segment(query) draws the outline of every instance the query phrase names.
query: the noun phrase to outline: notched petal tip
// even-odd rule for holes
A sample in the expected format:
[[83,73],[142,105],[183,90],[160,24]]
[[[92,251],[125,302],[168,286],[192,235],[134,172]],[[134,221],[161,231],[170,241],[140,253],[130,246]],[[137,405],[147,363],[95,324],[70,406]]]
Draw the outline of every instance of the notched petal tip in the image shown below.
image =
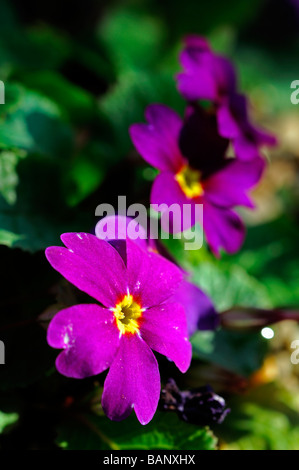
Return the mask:
[[48,261],[54,268],[55,270],[55,266],[53,266],[54,261],[56,260],[57,256],[63,256],[63,250],[66,250],[66,248],[61,246],[50,246],[45,249],[45,254],[46,258]]

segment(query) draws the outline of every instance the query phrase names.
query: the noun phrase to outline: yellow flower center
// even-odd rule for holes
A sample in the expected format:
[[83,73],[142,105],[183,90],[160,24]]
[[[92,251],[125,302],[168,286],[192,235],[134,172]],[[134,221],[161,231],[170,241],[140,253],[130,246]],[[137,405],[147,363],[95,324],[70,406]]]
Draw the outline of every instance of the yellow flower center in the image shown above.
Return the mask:
[[186,163],[182,168],[175,176],[176,181],[178,182],[182,190],[187,197],[191,199],[202,195],[204,191],[201,183],[200,182],[201,175],[200,171],[192,169]]
[[122,334],[129,333],[133,334],[138,333],[139,329],[139,321],[142,315],[142,309],[140,305],[134,300],[132,295],[128,294],[124,296],[121,302],[118,303],[113,310],[114,315],[116,319],[116,323],[119,330]]

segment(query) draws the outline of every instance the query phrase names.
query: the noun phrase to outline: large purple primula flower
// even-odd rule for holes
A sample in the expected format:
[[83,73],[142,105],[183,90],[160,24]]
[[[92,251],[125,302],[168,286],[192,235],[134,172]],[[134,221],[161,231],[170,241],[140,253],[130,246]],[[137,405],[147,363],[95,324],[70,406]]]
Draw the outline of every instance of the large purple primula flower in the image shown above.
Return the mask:
[[203,204],[203,228],[208,244],[215,255],[219,255],[220,248],[232,254],[237,251],[243,242],[245,232],[245,228],[240,218],[232,209],[237,206],[255,207],[247,194],[260,180],[265,164],[264,160],[259,156],[247,161],[227,157],[228,139],[219,136],[215,117],[198,106],[189,106],[184,122],[176,112],[163,105],[153,104],[146,109],[147,124],[133,124],[130,128],[131,138],[137,150],[148,163],[160,170],[160,174],[155,179],[151,192],[151,203],[158,205],[165,204],[169,207],[173,204],[178,204],[181,208],[181,213],[185,215],[184,210],[184,205],[191,205],[190,218],[185,218],[175,226],[185,230],[193,226],[197,222],[195,206],[199,204]]
[[[173,301],[182,304],[185,311],[187,323],[188,335],[191,336],[198,330],[213,330],[217,328],[219,324],[219,315],[209,297],[196,285],[188,280],[188,273],[183,272],[184,277],[178,288],[173,296]],[[149,236],[144,228],[135,220],[128,217],[117,215],[119,216],[108,216],[100,220],[97,224],[95,230],[96,235],[100,238],[115,244],[120,240],[125,240],[134,236],[134,242],[138,244],[143,250],[151,252],[153,259],[157,257],[158,261],[161,256],[167,257],[171,262],[175,262],[158,240],[151,238],[149,230]],[[138,238],[135,237],[137,232]]]
[[198,36],[187,36],[185,40],[184,48],[180,56],[180,61],[184,71],[177,75],[178,89],[187,101],[193,102],[199,100],[207,100],[212,102],[214,106],[217,119],[219,132],[221,136],[231,139],[237,157],[244,160],[249,160],[259,155],[260,148],[263,146],[272,146],[276,144],[275,137],[266,132],[255,127],[250,121],[248,111],[248,103],[246,97],[238,92],[237,85],[237,80],[235,71],[229,60],[222,56],[214,53],[205,39]]
[[127,417],[133,409],[142,425],[148,423],[152,418],[156,410],[160,394],[160,379],[158,365],[152,349],[170,358],[183,373],[188,369],[191,359],[191,346],[188,340],[185,312],[181,304],[173,302],[173,297],[182,279],[182,271],[172,263],[162,258],[152,257],[150,253],[146,253],[136,244],[127,239],[125,253],[120,254],[111,244],[87,233],[65,233],[61,238],[66,247],[49,247],[46,251],[46,256],[51,265],[69,281],[81,290],[94,298],[97,303],[75,305],[58,312],[50,323],[47,335],[49,346],[64,350],[57,356],[56,365],[59,372],[69,377],[82,378],[98,374],[109,368],[102,397],[102,406],[108,417],[113,420],[121,420]]

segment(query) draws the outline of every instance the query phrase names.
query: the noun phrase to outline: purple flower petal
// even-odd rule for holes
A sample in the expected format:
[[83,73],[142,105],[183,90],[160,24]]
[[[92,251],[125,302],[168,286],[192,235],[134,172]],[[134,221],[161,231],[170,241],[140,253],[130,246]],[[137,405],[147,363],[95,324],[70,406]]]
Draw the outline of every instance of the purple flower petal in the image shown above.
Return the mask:
[[178,90],[187,101],[194,101],[200,99],[204,99],[213,101],[217,101],[217,84],[214,76],[211,72],[213,57],[210,52],[198,52],[191,48],[183,51],[180,56],[180,61],[184,68],[184,72],[178,73],[176,77]]
[[210,46],[206,38],[203,37],[195,34],[191,34],[184,37],[184,43],[185,47],[190,48],[195,48],[198,50],[206,51],[210,51]]
[[252,160],[260,155],[260,147],[267,146],[273,146],[277,145],[277,141],[275,137],[259,129],[252,128],[250,132],[241,135],[237,137],[233,140],[233,146],[236,156],[240,159],[247,161]]
[[182,280],[182,271],[175,265],[161,256],[155,253],[145,253],[137,244],[130,240],[127,240],[127,262],[128,286],[130,294],[135,298],[140,301],[142,308],[156,306],[163,302],[173,295]]
[[190,101],[203,100],[210,100],[217,104],[221,102],[222,98],[232,93],[236,90],[237,83],[235,71],[229,60],[216,54],[210,49],[208,44],[203,38],[192,36],[185,41],[185,47],[183,51],[180,55],[180,62],[185,70],[177,75],[178,85],[178,89],[185,99]]
[[218,103],[221,103],[223,97],[230,96],[236,92],[237,86],[237,81],[236,72],[231,62],[226,58],[222,56],[214,54],[213,73],[217,80],[218,92]]
[[[198,198],[189,200],[180,187],[179,183],[175,179],[173,174],[169,172],[163,172],[158,175],[154,181],[151,191],[151,195],[150,197],[152,205],[165,205],[165,209],[162,213],[161,224],[162,228],[165,232],[176,233],[185,231],[192,227],[200,219],[200,215],[196,208],[196,204],[200,204],[201,200]],[[169,209],[170,218],[166,215]],[[171,209],[172,206],[173,212]]]
[[275,146],[279,143],[278,142],[277,138],[273,135],[262,129],[255,129],[255,137],[258,144],[260,146],[266,145],[267,146]]
[[258,157],[253,160],[247,162],[236,159],[229,160],[224,168],[210,176],[204,183],[205,197],[207,200],[217,206],[230,208],[237,205],[241,205],[253,208],[254,206],[252,202],[246,193],[250,189],[254,187],[260,180],[265,166],[265,162],[262,158]]
[[108,242],[98,239],[96,236],[84,233],[65,233],[61,237],[67,248],[61,247],[50,247],[46,249],[46,256],[51,265],[70,282],[78,288],[96,299],[107,307],[115,306],[119,296],[125,293],[127,289],[126,272],[125,265],[121,257],[118,253]]
[[143,249],[147,252],[148,246],[147,233],[143,226],[135,220],[129,217],[119,215],[115,216],[106,216],[98,222],[95,228],[96,237],[108,241],[118,252],[124,261],[127,265],[126,238],[132,239]]
[[[140,332],[142,337],[151,348],[173,361],[182,372],[186,372],[190,365],[192,353],[191,345],[188,339],[187,325],[185,312],[183,306],[178,303],[163,304],[158,307],[154,307],[147,310],[143,313],[141,329]],[[176,294],[173,298],[176,299]]]
[[137,220],[125,216],[117,215],[115,216],[109,216],[105,217],[98,222],[95,228],[95,232],[97,237],[104,240],[108,241],[117,240],[124,240],[128,238],[135,241],[143,249],[147,250],[147,234],[145,229]]
[[219,134],[223,137],[230,139],[234,139],[240,136],[240,125],[230,107],[230,103],[229,98],[224,98],[217,108],[217,116],[218,128]]
[[54,316],[49,325],[47,335],[47,340],[50,346],[63,350],[56,359],[56,366],[58,371],[65,376],[76,378],[84,378],[89,376],[96,375],[100,373],[109,367],[116,353],[119,343],[119,332],[115,324],[114,316],[110,311],[95,304],[83,304],[73,306],[60,311]]
[[189,337],[199,330],[214,330],[217,326],[219,322],[219,315],[215,309],[211,300],[205,293],[194,284],[185,280],[181,283],[172,300],[182,304],[185,310]]
[[126,418],[134,410],[141,424],[147,424],[152,418],[157,408],[160,395],[160,378],[157,361],[151,350],[145,342],[137,335],[123,335],[120,341],[120,346],[106,378],[102,398],[102,405],[105,413],[112,420],[119,421]]
[[246,98],[243,94],[233,93],[221,103],[217,110],[217,118],[220,135],[227,138],[233,139],[233,145],[237,157],[243,160],[250,160],[255,157],[259,156],[259,148],[263,146],[273,146],[277,144],[276,138],[263,130],[254,127],[250,121],[248,110],[248,103]]
[[251,124],[248,112],[248,104],[245,95],[238,93],[236,72],[231,62],[226,58],[213,52],[206,41],[199,36],[189,36],[185,41],[185,46],[183,51],[180,56],[180,61],[184,71],[177,75],[178,87],[179,90],[186,100],[193,102],[199,100],[210,100],[216,108],[216,111],[219,133],[222,137],[230,139],[237,139],[237,142],[233,142],[238,158],[246,161],[259,155],[259,148],[263,145],[276,145],[276,139],[272,136],[263,131],[256,128]]
[[183,164],[183,160],[178,145],[178,139],[182,124],[182,120],[176,112],[164,105],[156,104],[152,104],[146,110],[146,118],[149,124],[133,124],[129,130],[131,138],[137,150],[144,159],[151,165],[162,171],[168,171],[177,172]]
[[245,227],[239,216],[234,212],[228,209],[224,209],[216,207],[206,202],[205,201],[203,209],[203,227],[207,241],[212,251],[216,256],[220,256],[220,250],[222,249],[231,254],[235,253],[239,250],[244,240],[245,234]]
[[165,171],[159,174],[155,179],[152,187],[150,200],[151,204],[158,204],[156,205],[164,204],[169,207],[173,204],[179,204],[181,207],[183,204],[187,204],[191,201],[187,197],[182,190],[173,173]]

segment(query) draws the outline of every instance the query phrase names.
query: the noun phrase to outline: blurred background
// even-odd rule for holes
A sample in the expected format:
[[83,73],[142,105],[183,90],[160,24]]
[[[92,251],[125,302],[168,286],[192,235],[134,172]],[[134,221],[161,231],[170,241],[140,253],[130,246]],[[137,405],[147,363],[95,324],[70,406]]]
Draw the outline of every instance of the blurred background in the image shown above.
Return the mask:
[[[239,254],[215,260],[206,247],[196,252],[185,252],[178,240],[167,244],[174,257],[192,273],[193,280],[210,295],[220,312],[237,305],[264,308],[299,308],[298,228],[299,224],[299,106],[291,103],[291,82],[299,79],[299,0],[222,0],[205,1],[154,0],[116,1],[0,0],[0,78],[5,84],[5,104],[0,104],[0,290],[0,338],[5,344],[5,365],[0,365],[0,448],[57,449],[163,448],[176,449],[214,448],[227,449],[299,449],[299,365],[291,363],[292,341],[299,338],[298,324],[294,321],[283,321],[272,326],[269,340],[259,332],[237,331],[198,332],[193,338],[194,360],[188,375],[176,378],[183,390],[208,383],[225,398],[231,411],[222,424],[206,429],[184,423],[171,414],[158,413],[151,424],[141,428],[133,416],[124,423],[112,423],[101,414],[100,401],[103,376],[77,381],[58,376],[53,363],[57,354],[46,344],[45,329],[47,319],[63,304],[70,304],[79,297],[46,262],[43,250],[50,245],[60,244],[59,235],[65,231],[94,231],[96,206],[102,202],[117,204],[117,195],[126,195],[128,204],[138,201],[148,205],[151,185],[156,173],[136,154],[128,134],[130,124],[144,120],[144,107],[153,102],[164,103],[183,113],[184,102],[177,92],[174,77],[179,70],[178,58],[184,35],[192,33],[206,36],[216,51],[232,59],[239,75],[239,88],[250,97],[252,120],[275,134],[279,141],[278,147],[264,153],[269,163],[264,178],[254,193],[255,211],[241,211],[248,228],[246,241]],[[161,360],[162,381],[177,373]]]

